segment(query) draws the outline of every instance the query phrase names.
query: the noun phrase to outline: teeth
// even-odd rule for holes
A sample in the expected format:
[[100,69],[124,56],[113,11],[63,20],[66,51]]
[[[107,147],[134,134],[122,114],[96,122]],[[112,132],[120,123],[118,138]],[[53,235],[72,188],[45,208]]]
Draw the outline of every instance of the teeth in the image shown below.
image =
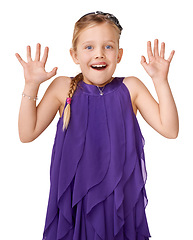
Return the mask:
[[99,67],[97,68],[102,67],[106,67],[106,65],[92,65],[92,67]]

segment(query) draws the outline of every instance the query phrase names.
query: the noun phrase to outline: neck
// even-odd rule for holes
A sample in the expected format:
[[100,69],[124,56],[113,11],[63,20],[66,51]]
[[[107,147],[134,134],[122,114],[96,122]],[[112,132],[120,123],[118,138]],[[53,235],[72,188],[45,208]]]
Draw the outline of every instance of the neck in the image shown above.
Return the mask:
[[84,78],[83,80],[84,82],[90,85],[93,85],[99,87],[103,87],[112,81],[114,78],[112,77],[111,79],[104,83],[100,84],[93,84],[95,83],[88,81],[90,82],[86,81],[85,80]]

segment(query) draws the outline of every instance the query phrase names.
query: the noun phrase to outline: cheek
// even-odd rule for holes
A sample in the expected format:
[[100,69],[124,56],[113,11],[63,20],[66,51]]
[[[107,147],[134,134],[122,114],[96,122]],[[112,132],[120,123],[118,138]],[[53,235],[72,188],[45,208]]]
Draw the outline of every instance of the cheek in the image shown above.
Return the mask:
[[117,62],[118,57],[118,53],[116,52],[111,52],[109,55],[110,60],[111,58],[112,63],[116,64]]
[[117,49],[113,49],[113,50],[108,52],[109,58],[110,56],[113,60],[113,57],[115,60],[118,56],[119,52]]
[[85,63],[89,62],[90,58],[89,54],[83,53],[82,53],[78,55],[78,57],[80,64],[87,64]]

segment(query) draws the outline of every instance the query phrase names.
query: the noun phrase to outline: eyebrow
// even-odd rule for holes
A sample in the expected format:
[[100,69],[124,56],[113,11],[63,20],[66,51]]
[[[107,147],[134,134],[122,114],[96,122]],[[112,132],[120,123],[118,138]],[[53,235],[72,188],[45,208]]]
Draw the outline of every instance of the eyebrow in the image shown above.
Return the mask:
[[[90,40],[92,41],[87,41],[82,43],[82,45],[93,43],[96,41],[94,41]],[[111,42],[115,44],[115,41],[111,40],[108,40],[104,42],[107,43]]]

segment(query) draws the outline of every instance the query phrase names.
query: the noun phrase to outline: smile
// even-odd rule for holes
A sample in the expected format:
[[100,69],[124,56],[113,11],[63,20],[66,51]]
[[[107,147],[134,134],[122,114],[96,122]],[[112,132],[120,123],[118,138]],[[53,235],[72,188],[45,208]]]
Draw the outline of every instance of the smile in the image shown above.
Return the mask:
[[91,64],[91,68],[95,70],[103,70],[108,66],[105,64],[99,64],[101,65],[97,64],[93,64],[92,66]]

